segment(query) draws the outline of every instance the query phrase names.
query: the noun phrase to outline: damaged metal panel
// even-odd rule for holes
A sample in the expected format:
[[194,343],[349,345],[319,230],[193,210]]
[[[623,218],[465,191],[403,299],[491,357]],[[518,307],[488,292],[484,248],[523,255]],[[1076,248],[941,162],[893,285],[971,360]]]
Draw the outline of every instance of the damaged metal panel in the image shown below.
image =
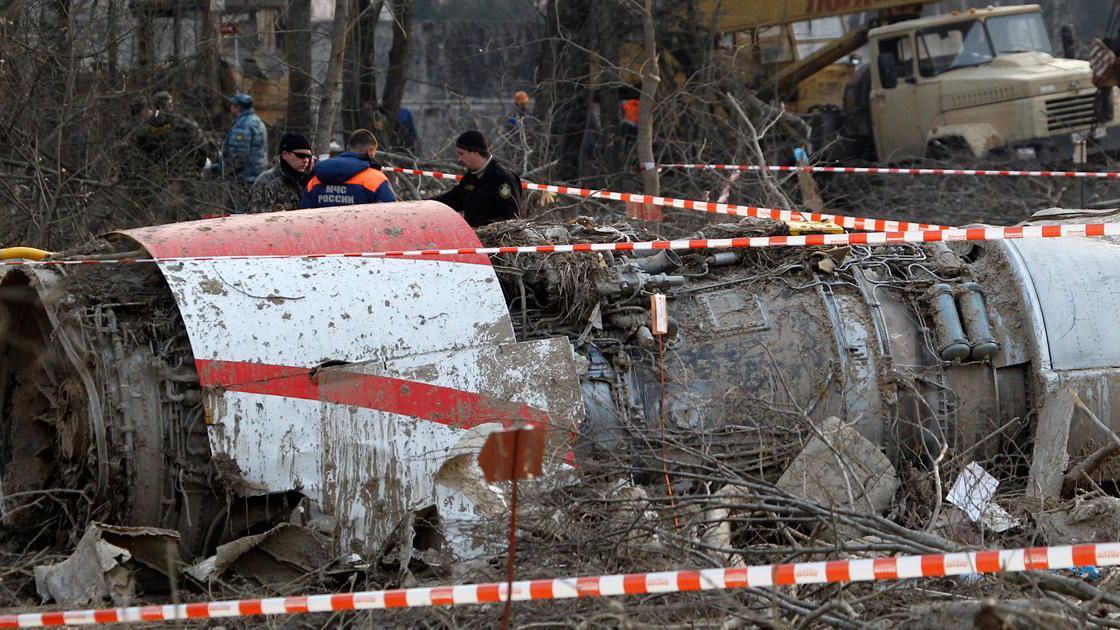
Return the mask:
[[[235,467],[241,493],[264,494],[296,489],[312,500],[313,508],[335,518],[340,547],[376,554],[414,511],[434,506],[472,520],[479,505],[495,497],[468,496],[468,483],[458,483],[445,466],[458,457],[476,454],[488,423],[519,419],[561,426],[565,436],[582,417],[577,373],[567,339],[516,344],[502,292],[487,257],[468,256],[416,259],[348,257],[308,259],[299,256],[410,247],[478,244],[477,238],[459,217],[439,204],[418,203],[243,217],[202,226],[185,224],[128,232],[156,256],[219,256],[232,253],[262,255],[254,259],[159,263],[190,338],[204,400],[213,455]],[[441,473],[452,482],[437,485]]]
[[322,508],[339,519],[343,548],[374,552],[382,548],[395,528],[412,513],[434,505],[445,527],[462,530],[463,536],[452,536],[455,556],[464,557],[473,549],[467,529],[485,515],[503,507],[499,495],[485,487],[475,461],[486,434],[513,420],[548,424],[553,436],[548,456],[555,466],[571,448],[568,438],[583,419],[578,367],[566,338],[479,347],[463,350],[412,355],[380,363],[374,362],[324,369],[318,380],[323,401],[324,489]]
[[266,492],[295,487],[318,496],[323,443],[318,428],[306,420],[319,417],[319,393],[309,373],[316,365],[340,362],[385,361],[397,356],[512,341],[512,330],[490,266],[446,262],[356,258],[308,260],[290,258],[166,265],[165,276],[174,293],[190,337],[200,381],[207,398],[213,452],[228,455],[238,466],[246,481]]

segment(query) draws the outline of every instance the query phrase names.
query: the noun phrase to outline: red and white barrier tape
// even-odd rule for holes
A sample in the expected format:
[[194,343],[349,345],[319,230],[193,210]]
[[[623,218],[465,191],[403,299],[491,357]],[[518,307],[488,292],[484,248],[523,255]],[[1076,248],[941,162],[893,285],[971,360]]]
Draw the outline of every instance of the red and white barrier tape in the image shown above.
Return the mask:
[[897,244],[948,241],[984,241],[1074,237],[1120,236],[1120,223],[1085,223],[1073,224],[971,228],[898,232],[865,232],[838,234],[814,234],[795,236],[775,236],[608,243],[582,243],[547,245],[398,250],[325,254],[283,255],[242,255],[103,260],[18,260],[0,261],[0,266],[36,266],[190,262],[282,258],[299,258],[303,259],[407,257],[578,252],[719,249]]
[[[1120,565],[1120,543],[1094,544],[831,561],[615,575],[515,581],[512,585],[512,601],[531,601],[766,587],[789,585],[880,581],[976,574],[988,574]],[[508,599],[506,582],[306,596],[208,602],[186,604],[0,615],[0,628],[15,628],[182,620],[359,610],[500,603]]]
[[[1045,170],[1007,170],[971,169],[909,168],[871,167],[788,166],[767,165],[765,170],[777,172],[795,172],[859,174],[908,175],[982,176],[1028,177],[1081,178],[1106,179],[1120,179],[1120,172],[1055,171]],[[760,171],[764,168],[757,165],[698,164],[661,164],[660,168],[672,169],[701,170]]]
[[[847,229],[875,231],[939,230],[948,228],[943,226],[902,221],[887,220],[780,209],[692,200],[564,186],[540,184],[522,181],[522,187],[527,190],[537,190],[586,198],[607,199],[626,202],[639,203],[719,214],[748,217],[765,218],[782,221],[829,221]],[[459,180],[463,176],[436,171],[412,169],[383,165],[382,171],[417,175],[450,180]]]

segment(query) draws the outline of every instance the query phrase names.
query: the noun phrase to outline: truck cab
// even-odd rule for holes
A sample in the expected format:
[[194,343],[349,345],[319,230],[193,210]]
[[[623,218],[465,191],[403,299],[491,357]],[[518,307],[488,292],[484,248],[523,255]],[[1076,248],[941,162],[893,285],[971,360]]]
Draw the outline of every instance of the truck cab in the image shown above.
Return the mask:
[[1120,145],[1120,130],[1117,126],[1114,90],[1098,90],[1093,84],[1089,62],[1055,58],[1038,4],[970,10],[940,16],[904,21],[870,30],[868,39],[871,55],[870,77],[865,77],[867,128],[872,134],[879,161],[898,162],[950,151],[971,153],[975,157],[1003,154],[1046,161],[1069,160],[1076,142],[1086,139],[1090,152],[1114,149]]

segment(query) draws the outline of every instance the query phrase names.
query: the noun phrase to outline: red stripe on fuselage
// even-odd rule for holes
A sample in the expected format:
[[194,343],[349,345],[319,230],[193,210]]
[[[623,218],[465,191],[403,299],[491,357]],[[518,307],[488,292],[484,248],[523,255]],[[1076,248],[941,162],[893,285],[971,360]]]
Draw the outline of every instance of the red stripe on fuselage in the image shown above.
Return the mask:
[[499,400],[478,393],[390,377],[326,368],[312,377],[310,368],[243,362],[208,360],[195,360],[201,386],[231,391],[319,401],[383,411],[417,418],[457,428],[469,428],[488,422],[518,420],[544,424],[549,417],[545,412],[522,403]]

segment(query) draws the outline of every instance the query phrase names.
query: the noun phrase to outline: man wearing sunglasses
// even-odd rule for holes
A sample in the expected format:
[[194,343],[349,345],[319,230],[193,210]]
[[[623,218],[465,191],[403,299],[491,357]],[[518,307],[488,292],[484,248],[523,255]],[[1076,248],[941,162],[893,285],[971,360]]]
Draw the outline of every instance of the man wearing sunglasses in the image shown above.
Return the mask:
[[300,197],[309,179],[313,161],[311,142],[301,133],[289,132],[281,138],[276,166],[262,173],[253,183],[250,196],[250,212],[255,213],[294,210],[300,208]]

